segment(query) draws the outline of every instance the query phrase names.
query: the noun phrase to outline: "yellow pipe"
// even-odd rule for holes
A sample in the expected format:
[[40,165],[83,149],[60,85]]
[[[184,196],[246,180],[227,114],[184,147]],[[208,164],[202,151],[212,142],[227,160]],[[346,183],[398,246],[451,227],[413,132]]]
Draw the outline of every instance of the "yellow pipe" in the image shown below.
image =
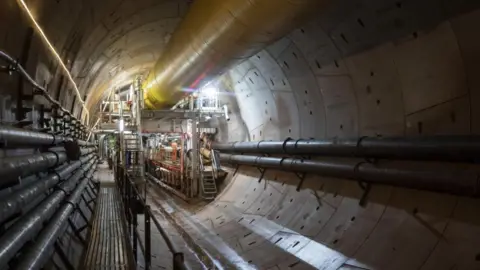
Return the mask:
[[308,18],[307,14],[311,11],[318,11],[318,7],[328,0],[195,0],[191,6],[187,14],[172,36],[164,52],[143,84],[146,106],[151,109],[163,108],[174,105],[185,94],[189,93],[183,89],[197,88],[200,84],[217,76],[233,65],[247,59],[268,45],[286,34]]

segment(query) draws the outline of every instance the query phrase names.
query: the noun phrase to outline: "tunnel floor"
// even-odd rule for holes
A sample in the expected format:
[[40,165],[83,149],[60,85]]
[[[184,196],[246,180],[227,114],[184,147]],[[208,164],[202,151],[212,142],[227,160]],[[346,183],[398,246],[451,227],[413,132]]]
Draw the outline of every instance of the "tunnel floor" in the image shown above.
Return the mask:
[[105,164],[99,165],[98,178],[100,184],[100,188],[93,220],[88,249],[86,255],[82,269],[89,269],[93,270],[100,269],[132,269],[132,260],[131,249],[127,243],[126,233],[122,213],[120,200],[114,183],[113,174]]

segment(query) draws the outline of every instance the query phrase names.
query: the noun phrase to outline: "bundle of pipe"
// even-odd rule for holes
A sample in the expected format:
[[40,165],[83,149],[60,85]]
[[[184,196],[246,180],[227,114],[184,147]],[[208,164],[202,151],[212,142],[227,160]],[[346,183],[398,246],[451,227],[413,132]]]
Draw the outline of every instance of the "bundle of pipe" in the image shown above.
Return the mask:
[[[52,146],[57,145],[63,143],[67,141],[72,141],[73,139],[65,136],[39,132],[35,131],[31,131],[26,129],[17,128],[9,126],[0,125],[0,141],[2,144],[2,146],[20,145],[25,146],[33,146],[37,147],[44,146]],[[93,143],[81,140],[77,140],[78,145],[84,147],[92,147],[96,145]]]
[[41,269],[50,258],[52,254],[53,250],[52,246],[63,233],[66,230],[68,219],[74,210],[93,175],[94,169],[91,169],[85,176],[81,182],[64,202],[60,209],[55,212],[55,214],[36,239],[35,244],[28,247],[18,260],[19,262],[13,269]]
[[78,161],[71,163],[67,166],[54,170],[50,174],[19,189],[6,196],[4,199],[0,200],[0,224],[17,213],[19,213],[23,207],[48,190],[58,184],[61,180],[65,180],[73,171],[88,163],[90,164],[93,162],[94,154],[90,154],[83,157]]
[[[9,157],[0,159],[0,175],[2,175],[0,182],[0,189],[15,185],[19,183],[19,177],[24,177],[56,167],[66,162],[68,158],[64,148],[56,147],[42,153],[28,156],[23,156]],[[80,149],[81,156],[84,156],[95,151],[93,147]]]
[[306,155],[321,156],[339,156],[396,159],[436,160],[455,161],[468,161],[477,160],[480,155],[480,136],[424,136],[422,137],[380,137],[338,138],[319,140],[296,140],[288,139],[284,141],[235,142],[229,143],[213,143],[212,148],[221,152],[249,154],[253,153],[268,154]]
[[220,154],[220,157],[223,162],[239,165],[245,165],[296,172],[317,174],[323,176],[341,178],[367,183],[389,185],[466,196],[478,197],[480,194],[480,176],[479,169],[474,167],[460,167],[456,164],[446,164],[440,166],[426,162],[386,161],[376,163],[347,159],[325,160],[308,160],[296,158],[283,158],[240,155]]
[[[35,207],[17,220],[13,225],[8,228],[0,238],[0,269],[6,269],[6,265],[16,254],[23,246],[28,241],[34,238],[41,229],[43,224],[54,214],[57,207],[67,196],[69,192],[75,188],[75,190],[71,196],[74,196],[79,188],[81,188],[82,192],[85,187],[85,181],[80,185],[77,184],[81,178],[86,179],[90,179],[95,170],[97,161],[95,157],[88,163],[88,165],[78,168],[73,175],[69,179],[58,184],[56,189],[51,194]],[[73,208],[76,203],[78,200],[78,198],[74,201],[67,200],[66,204]],[[57,221],[54,219],[46,226],[51,226]],[[75,204],[71,205],[73,201]]]
[[79,146],[90,147],[96,146],[96,144],[89,142],[81,140],[77,140],[77,142]]
[[59,144],[69,139],[61,135],[56,135],[45,133],[33,131],[25,130],[27,129],[16,128],[8,126],[4,126],[0,125],[0,142],[5,146],[13,145],[36,146],[51,146]]

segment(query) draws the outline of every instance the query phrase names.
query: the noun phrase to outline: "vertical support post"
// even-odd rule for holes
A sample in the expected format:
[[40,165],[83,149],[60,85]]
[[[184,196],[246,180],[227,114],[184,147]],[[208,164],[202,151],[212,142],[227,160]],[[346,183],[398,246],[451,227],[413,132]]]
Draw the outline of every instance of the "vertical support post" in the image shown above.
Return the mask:
[[[23,102],[25,98],[24,91],[24,81],[22,76],[18,75],[18,84],[16,102],[15,119],[19,125],[24,120],[25,114],[24,106]],[[26,35],[23,45],[22,50],[18,63],[25,68],[28,61],[30,49],[34,32],[32,27],[28,27]]]
[[40,106],[39,104],[39,112],[38,110],[39,116],[38,121],[37,125],[38,125],[37,127],[40,132],[43,132],[45,129],[46,124],[45,117],[45,105],[41,104]]
[[[137,213],[136,211],[132,211],[132,231],[133,247],[134,259],[136,263],[138,260],[138,241],[137,232],[136,234],[138,220],[137,219]],[[135,197],[134,202],[136,199]],[[131,209],[133,208],[132,206]]]
[[131,205],[132,189],[130,179],[128,179],[128,175],[126,175],[126,172],[124,172],[126,176],[126,179],[125,179],[127,187],[127,201],[126,205],[127,209],[127,218],[129,222],[128,223],[128,231],[131,232],[132,230],[132,218]]
[[71,119],[69,126],[70,128],[70,132],[69,134],[74,138],[76,138],[76,123],[75,119]]
[[[136,82],[135,92],[136,96],[135,103],[136,112],[137,138],[138,147],[137,158],[137,164],[139,167],[139,175],[141,183],[143,187],[143,199],[145,202],[146,198],[146,190],[147,188],[145,176],[145,165],[143,144],[142,133],[142,128],[141,113],[142,101],[143,91],[141,86],[141,82],[140,78],[137,78]],[[139,192],[142,192],[140,189]]]
[[191,173],[192,185],[191,187],[192,197],[195,197],[198,193],[199,178],[198,175],[198,164],[199,160],[198,151],[198,144],[197,123],[197,117],[192,118],[192,139],[191,137],[192,143],[192,171]]
[[58,110],[56,105],[52,105],[51,110],[51,122],[53,134],[57,134],[58,130]]
[[[109,95],[109,99],[107,101],[109,108],[109,123],[112,123],[112,119],[113,107],[112,101],[114,97],[112,96],[114,95]],[[112,87],[111,91],[114,91]],[[102,113],[104,112],[102,111],[101,111]]]
[[69,136],[70,134],[70,120],[68,115],[64,113],[63,116],[63,120],[64,136]]
[[151,224],[150,217],[150,206],[146,204],[145,209],[144,219],[145,221],[145,264],[146,270],[150,270],[151,266],[151,227],[150,222]]

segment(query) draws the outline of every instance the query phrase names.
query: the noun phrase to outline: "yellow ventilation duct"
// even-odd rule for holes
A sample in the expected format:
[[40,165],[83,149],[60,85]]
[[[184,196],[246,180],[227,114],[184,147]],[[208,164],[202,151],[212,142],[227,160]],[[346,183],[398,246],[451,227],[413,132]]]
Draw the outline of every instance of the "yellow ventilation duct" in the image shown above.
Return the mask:
[[231,66],[240,62],[250,57],[272,42],[282,37],[305,20],[309,11],[315,11],[326,0],[195,0],[188,13],[171,38],[163,54],[157,62],[144,83],[145,99],[146,107],[152,109],[164,108],[173,105],[193,88],[197,88],[199,84],[215,77]]

